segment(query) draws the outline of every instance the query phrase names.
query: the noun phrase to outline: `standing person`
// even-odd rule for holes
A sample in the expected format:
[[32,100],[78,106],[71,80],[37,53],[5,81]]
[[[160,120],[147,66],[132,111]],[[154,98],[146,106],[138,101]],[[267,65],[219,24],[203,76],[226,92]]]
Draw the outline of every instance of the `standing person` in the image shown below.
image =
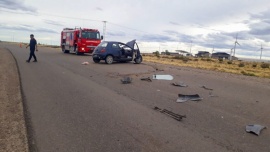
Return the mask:
[[28,60],[25,61],[29,63],[33,55],[34,58],[34,61],[32,62],[37,62],[37,59],[35,55],[35,51],[38,51],[37,44],[36,38],[35,40],[33,33],[32,35],[31,33],[30,37],[30,39],[31,37],[30,42],[26,47],[27,49],[30,45],[30,55]]

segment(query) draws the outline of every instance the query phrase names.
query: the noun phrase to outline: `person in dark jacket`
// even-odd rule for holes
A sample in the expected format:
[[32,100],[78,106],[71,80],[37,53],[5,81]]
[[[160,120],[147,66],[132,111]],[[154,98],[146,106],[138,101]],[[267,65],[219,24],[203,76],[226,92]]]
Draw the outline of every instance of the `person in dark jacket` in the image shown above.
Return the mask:
[[32,62],[37,62],[37,59],[35,55],[35,51],[38,51],[37,44],[36,38],[35,40],[33,33],[32,35],[31,33],[30,37],[30,39],[31,37],[30,42],[26,47],[27,49],[30,45],[30,55],[28,60],[25,61],[29,63],[32,57],[34,57],[34,61]]

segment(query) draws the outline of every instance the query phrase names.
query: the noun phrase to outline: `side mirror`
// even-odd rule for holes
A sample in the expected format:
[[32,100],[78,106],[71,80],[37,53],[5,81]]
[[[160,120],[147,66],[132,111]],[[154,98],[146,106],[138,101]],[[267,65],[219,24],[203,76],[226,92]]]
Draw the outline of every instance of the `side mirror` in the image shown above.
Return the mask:
[[103,36],[101,36],[101,40],[103,40]]

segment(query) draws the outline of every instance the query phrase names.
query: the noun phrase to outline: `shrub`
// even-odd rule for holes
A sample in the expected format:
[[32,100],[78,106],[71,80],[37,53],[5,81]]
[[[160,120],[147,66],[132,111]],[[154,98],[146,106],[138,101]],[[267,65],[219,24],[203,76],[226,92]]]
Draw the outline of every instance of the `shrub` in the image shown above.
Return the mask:
[[261,66],[261,68],[269,68],[270,64],[268,63],[262,63]]
[[198,61],[197,57],[196,59],[192,60],[194,61]]
[[189,61],[189,58],[184,58],[181,60],[185,63]]
[[160,56],[160,55],[159,51],[155,51],[157,52],[154,52],[155,56],[159,58]]
[[223,61],[224,60],[220,58],[218,59],[219,63],[222,63]]
[[250,73],[243,71],[241,71],[241,74],[248,76],[257,76],[253,73]]
[[181,56],[174,56],[173,58],[176,59],[181,60],[185,57]]
[[211,62],[213,60],[211,58],[207,58],[206,61]]
[[232,61],[228,61],[227,64],[232,64]]
[[162,56],[162,58],[169,58],[169,56]]
[[206,61],[206,59],[205,58],[201,58],[201,61]]
[[257,66],[256,62],[255,64],[254,62],[252,65],[253,68],[256,68]]
[[241,64],[240,62],[238,66],[240,67],[244,67],[245,65],[245,64],[241,62]]

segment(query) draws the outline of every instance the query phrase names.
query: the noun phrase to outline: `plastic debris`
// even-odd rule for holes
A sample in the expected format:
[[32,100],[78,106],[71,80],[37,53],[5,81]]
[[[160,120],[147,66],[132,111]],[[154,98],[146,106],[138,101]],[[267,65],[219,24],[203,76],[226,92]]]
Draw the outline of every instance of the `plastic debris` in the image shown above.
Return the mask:
[[186,115],[180,115],[172,112],[166,109],[161,109],[158,107],[154,107],[154,110],[156,110],[171,117],[176,120],[180,121],[183,119],[181,118],[186,118]]
[[123,84],[127,84],[132,82],[132,78],[128,77],[123,77],[125,78],[121,79],[121,81]]
[[185,102],[190,100],[191,101],[199,101],[203,99],[204,98],[202,98],[197,94],[192,95],[188,95],[178,94],[178,99],[175,101],[180,103]]
[[200,87],[203,88],[206,90],[214,90],[212,89],[207,87],[203,85],[203,86]]
[[88,62],[84,62],[80,64],[84,65],[88,65],[90,63]]
[[246,132],[253,133],[259,136],[259,135],[261,131],[262,130],[267,128],[264,126],[259,125],[255,124],[251,125],[247,125],[246,128]]
[[171,85],[181,87],[187,87],[189,86],[181,82],[179,83],[171,83]]
[[160,80],[173,80],[173,76],[171,75],[155,75],[157,74],[153,75],[153,79]]
[[141,78],[141,80],[145,81],[152,82],[151,78],[149,77],[145,78]]

